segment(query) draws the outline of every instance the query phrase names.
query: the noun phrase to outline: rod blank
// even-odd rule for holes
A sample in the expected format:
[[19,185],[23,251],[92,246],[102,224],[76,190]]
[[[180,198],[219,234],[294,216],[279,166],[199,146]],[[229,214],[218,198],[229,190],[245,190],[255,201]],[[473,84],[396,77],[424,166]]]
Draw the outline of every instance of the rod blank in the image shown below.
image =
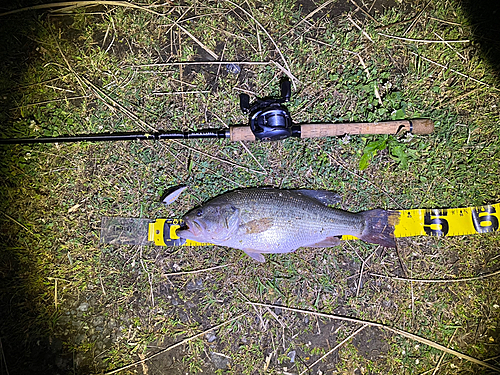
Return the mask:
[[51,143],[68,143],[81,142],[130,141],[134,141],[174,139],[192,139],[215,138],[229,138],[229,130],[208,129],[194,132],[156,132],[152,133],[140,132],[106,133],[71,136],[20,138],[4,139],[0,139],[0,144],[28,144]]

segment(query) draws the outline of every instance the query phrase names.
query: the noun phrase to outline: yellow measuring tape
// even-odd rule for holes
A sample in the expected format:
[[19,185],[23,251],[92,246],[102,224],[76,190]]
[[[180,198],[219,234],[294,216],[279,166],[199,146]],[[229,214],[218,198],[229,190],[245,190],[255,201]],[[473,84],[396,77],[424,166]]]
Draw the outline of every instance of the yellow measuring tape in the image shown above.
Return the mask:
[[395,226],[395,237],[406,237],[422,235],[437,236],[454,236],[493,232],[499,230],[500,208],[500,204],[496,204],[478,207],[474,207],[450,209],[402,210],[400,213],[399,223]]
[[[452,236],[467,235],[499,231],[500,213],[500,203],[497,204],[475,207],[447,209],[419,209],[391,211],[399,214],[399,219],[395,226],[394,237],[430,236]],[[182,220],[178,219],[157,219],[156,221],[149,224],[148,240],[153,242],[158,246],[193,246],[212,245],[209,243],[201,243],[194,241],[181,239],[176,234],[176,230],[182,225]],[[356,237],[343,235],[341,239],[346,240],[358,239]]]

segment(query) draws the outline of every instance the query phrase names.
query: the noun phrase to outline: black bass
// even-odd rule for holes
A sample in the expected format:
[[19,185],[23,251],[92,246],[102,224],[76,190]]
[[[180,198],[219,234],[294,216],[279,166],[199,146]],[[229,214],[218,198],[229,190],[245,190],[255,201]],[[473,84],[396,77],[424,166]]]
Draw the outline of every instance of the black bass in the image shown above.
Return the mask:
[[232,191],[221,195],[184,215],[185,227],[177,230],[177,235],[182,238],[240,249],[257,261],[264,262],[263,253],[290,253],[301,247],[329,247],[338,245],[340,241],[338,236],[351,235],[370,243],[374,243],[386,247],[395,247],[393,222],[398,218],[393,213],[380,209],[376,209],[359,213],[352,213],[328,207],[327,204],[335,203],[334,194],[326,191],[306,190],[285,190],[259,188]]

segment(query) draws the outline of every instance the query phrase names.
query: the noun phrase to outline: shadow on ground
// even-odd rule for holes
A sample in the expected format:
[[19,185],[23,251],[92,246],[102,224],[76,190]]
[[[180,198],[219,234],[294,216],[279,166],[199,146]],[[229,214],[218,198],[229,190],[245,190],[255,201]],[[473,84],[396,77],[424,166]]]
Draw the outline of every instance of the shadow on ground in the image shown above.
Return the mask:
[[[47,293],[43,280],[43,275],[26,244],[20,241],[19,233],[27,229],[4,213],[0,218],[0,374],[65,374],[73,368],[71,354],[65,354],[62,341],[49,335],[52,316],[44,305]],[[12,129],[13,118],[12,113],[21,94],[17,94],[31,63],[38,58],[39,49],[36,41],[40,26],[40,12],[25,12],[1,18],[0,27],[0,135],[14,136],[17,129]],[[9,161],[13,158],[12,148],[0,147],[0,170],[2,175],[9,170]],[[12,2],[11,10],[37,4],[33,1]],[[12,188],[12,180],[7,181],[2,178],[1,190]],[[0,209],[4,212],[4,205],[8,204],[5,193],[1,192],[3,199]],[[0,8],[0,13],[11,9]]]
[[497,83],[500,83],[500,44],[498,40],[500,35],[500,2],[495,0],[461,0],[462,6],[473,29],[474,37],[474,42],[478,44],[480,48],[482,56],[488,61],[496,76]]

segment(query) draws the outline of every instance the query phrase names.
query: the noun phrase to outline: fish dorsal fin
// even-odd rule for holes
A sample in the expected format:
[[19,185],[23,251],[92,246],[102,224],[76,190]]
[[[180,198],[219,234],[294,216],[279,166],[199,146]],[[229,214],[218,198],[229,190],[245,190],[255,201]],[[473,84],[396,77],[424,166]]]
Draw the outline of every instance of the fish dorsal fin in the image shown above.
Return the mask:
[[265,262],[265,259],[263,255],[255,250],[251,249],[244,249],[243,251],[249,256],[253,259],[261,263]]
[[304,195],[315,200],[316,200],[325,205],[331,205],[339,203],[342,199],[341,195],[327,190],[317,190],[301,189],[293,190],[293,191]]

